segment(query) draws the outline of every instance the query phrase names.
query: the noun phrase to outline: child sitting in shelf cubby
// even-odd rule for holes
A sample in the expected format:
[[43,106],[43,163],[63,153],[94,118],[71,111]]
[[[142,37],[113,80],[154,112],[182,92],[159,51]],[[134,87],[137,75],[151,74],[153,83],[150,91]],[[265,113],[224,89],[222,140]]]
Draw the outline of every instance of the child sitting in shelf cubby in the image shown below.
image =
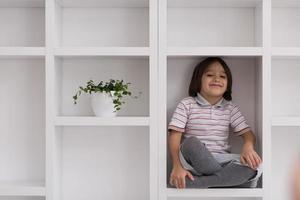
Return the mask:
[[[189,97],[185,98],[180,102],[175,110],[168,127],[169,133],[169,145],[173,166],[169,182],[172,187],[183,188],[238,187],[256,187],[258,178],[262,175],[262,162],[260,157],[254,149],[255,137],[245,119],[241,113],[238,106],[231,101],[232,76],[229,68],[225,62],[220,57],[209,57],[201,62],[195,67],[189,88]],[[228,142],[230,127],[235,135],[243,137],[244,143],[241,154],[231,154]]]

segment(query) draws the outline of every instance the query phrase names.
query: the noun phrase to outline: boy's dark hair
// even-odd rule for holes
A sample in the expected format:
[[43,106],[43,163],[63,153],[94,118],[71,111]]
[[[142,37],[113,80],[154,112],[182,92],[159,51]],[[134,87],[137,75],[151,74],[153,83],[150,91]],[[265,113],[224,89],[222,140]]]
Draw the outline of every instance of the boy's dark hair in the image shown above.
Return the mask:
[[223,96],[224,99],[229,101],[232,100],[231,94],[232,92],[232,75],[230,70],[228,66],[225,62],[224,60],[219,57],[208,57],[199,63],[195,66],[192,78],[190,83],[189,90],[189,96],[195,97],[197,94],[201,89],[201,80],[203,75],[206,70],[212,63],[219,62],[222,66],[224,69],[225,73],[227,77],[227,88]]

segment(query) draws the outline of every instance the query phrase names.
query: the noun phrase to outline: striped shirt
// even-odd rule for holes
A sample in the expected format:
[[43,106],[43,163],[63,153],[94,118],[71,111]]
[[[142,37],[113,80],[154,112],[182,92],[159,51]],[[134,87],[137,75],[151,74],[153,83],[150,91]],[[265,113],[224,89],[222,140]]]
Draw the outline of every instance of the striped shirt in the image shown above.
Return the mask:
[[212,105],[204,98],[198,93],[197,97],[189,97],[185,98],[179,103],[174,112],[170,123],[169,124],[168,129],[178,131],[183,133],[185,137],[189,137],[194,136],[200,139],[202,143],[204,143],[210,152],[215,153],[225,153],[230,152],[230,146],[228,143],[229,132],[233,132],[236,136],[241,135],[246,132],[250,130],[250,128],[240,110],[238,106],[233,103],[232,101],[228,101],[223,98],[218,102],[214,105]]

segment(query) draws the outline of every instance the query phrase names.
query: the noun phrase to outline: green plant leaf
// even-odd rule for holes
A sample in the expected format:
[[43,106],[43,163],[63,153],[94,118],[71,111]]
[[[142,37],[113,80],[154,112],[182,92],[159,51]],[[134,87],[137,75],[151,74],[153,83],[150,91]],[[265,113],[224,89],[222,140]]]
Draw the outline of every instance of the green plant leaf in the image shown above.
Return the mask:
[[125,103],[125,102],[120,100],[125,96],[131,96],[131,92],[129,91],[128,86],[132,83],[124,83],[124,80],[113,79],[109,79],[109,81],[105,82],[101,81],[95,84],[93,80],[90,80],[86,82],[86,87],[80,86],[79,85],[79,89],[73,97],[74,103],[75,104],[82,92],[84,92],[90,94],[93,92],[98,93],[107,92],[105,93],[111,94],[112,90],[113,91],[115,92],[111,95],[115,98],[113,100],[114,106],[116,110],[120,110],[121,109],[121,105]]

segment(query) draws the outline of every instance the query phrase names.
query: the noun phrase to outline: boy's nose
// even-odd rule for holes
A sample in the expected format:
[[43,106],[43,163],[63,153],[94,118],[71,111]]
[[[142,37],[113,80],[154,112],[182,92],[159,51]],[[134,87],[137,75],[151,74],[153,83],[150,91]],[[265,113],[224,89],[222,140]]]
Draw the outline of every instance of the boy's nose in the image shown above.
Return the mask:
[[220,82],[220,80],[217,76],[214,80],[216,82]]

